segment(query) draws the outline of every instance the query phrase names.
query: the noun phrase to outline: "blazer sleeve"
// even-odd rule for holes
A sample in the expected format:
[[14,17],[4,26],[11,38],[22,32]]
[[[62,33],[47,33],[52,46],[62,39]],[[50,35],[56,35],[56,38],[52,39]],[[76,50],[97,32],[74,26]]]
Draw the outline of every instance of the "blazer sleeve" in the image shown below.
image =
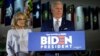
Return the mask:
[[46,29],[48,29],[46,24],[48,23],[43,23],[41,27],[41,32],[45,32],[49,30]]
[[45,31],[44,28],[44,24],[42,24],[41,28],[41,32]]
[[10,29],[7,34],[6,46],[7,56],[15,56],[14,50],[12,44],[12,33]]

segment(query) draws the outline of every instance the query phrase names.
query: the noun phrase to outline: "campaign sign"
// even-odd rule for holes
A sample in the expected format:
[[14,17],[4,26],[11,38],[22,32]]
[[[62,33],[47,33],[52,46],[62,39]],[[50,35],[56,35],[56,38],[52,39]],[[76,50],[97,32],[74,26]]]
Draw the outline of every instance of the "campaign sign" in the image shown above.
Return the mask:
[[29,51],[51,51],[66,50],[85,50],[85,32],[83,31],[69,31],[65,32],[33,32],[29,33],[28,48]]

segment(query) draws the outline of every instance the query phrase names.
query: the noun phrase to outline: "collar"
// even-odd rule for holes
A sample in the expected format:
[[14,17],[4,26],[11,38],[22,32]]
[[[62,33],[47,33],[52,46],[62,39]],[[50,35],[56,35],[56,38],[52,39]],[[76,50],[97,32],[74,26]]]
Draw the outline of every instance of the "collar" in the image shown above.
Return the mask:
[[[58,19],[59,23],[59,28],[61,26],[62,18],[62,17]],[[53,26],[57,20],[57,19],[53,17]]]

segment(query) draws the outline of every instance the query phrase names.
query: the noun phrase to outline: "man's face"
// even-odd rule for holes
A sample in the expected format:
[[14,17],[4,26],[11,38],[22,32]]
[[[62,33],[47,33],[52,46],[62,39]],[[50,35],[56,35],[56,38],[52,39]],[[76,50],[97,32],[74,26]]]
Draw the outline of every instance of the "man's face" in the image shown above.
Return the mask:
[[53,17],[57,18],[58,19],[62,17],[63,13],[63,4],[59,2],[60,3],[58,3],[54,6],[53,6],[51,10],[52,10]]

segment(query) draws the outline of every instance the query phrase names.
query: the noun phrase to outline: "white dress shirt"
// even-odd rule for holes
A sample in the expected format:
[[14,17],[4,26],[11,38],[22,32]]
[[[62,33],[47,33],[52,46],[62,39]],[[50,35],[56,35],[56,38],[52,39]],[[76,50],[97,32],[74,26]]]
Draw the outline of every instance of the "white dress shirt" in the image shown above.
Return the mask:
[[[58,20],[59,24],[58,22],[60,28],[62,22],[62,18],[59,18]],[[53,26],[55,26],[57,19],[53,17]]]

